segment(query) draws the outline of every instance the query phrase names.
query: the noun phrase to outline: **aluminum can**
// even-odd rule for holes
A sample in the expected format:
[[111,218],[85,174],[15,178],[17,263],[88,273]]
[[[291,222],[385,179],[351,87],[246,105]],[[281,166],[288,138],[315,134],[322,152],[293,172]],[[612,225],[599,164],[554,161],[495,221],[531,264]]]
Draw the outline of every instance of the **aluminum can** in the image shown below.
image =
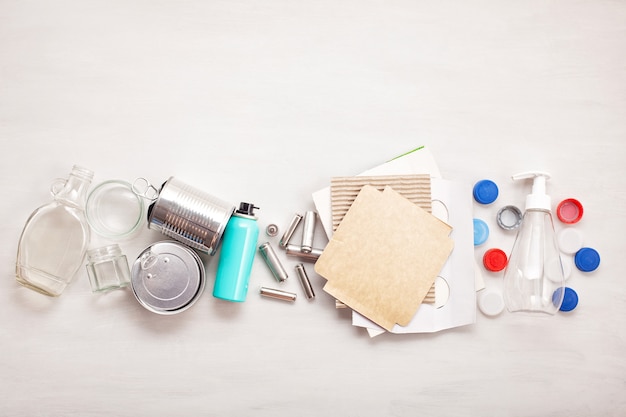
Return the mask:
[[168,236],[204,253],[211,255],[215,254],[226,226],[235,209],[234,205],[188,185],[171,176],[163,185],[155,200],[148,209],[148,227],[159,231]]

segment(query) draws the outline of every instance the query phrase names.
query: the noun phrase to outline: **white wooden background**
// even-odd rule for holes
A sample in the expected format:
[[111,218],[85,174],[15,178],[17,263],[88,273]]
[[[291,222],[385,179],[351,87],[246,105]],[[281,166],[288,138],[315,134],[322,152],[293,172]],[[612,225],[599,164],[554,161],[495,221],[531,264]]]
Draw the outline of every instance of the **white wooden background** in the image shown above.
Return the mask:
[[[0,416],[248,416],[623,416],[626,412],[626,291],[624,281],[626,114],[626,2],[605,0],[507,1],[353,1],[204,1],[0,0],[0,269]],[[521,205],[527,187],[510,182],[511,173],[538,168],[552,172],[549,188],[554,200],[576,197],[585,205],[584,219],[576,226],[603,257],[599,271],[587,275],[575,271],[568,284],[579,291],[579,308],[546,320],[506,314],[492,320],[479,314],[475,325],[436,334],[370,337],[350,325],[348,313],[334,310],[334,301],[321,290],[324,280],[310,272],[318,298],[309,304],[302,297],[293,305],[258,298],[253,290],[241,306],[217,301],[209,294],[217,259],[205,257],[209,276],[208,290],[192,310],[167,318],[145,311],[126,290],[102,296],[92,295],[84,269],[60,299],[49,299],[16,285],[13,276],[16,247],[23,224],[33,209],[48,201],[50,180],[67,174],[75,162],[95,170],[94,184],[108,179],[146,177],[158,184],[173,175],[228,201],[252,201],[259,206],[260,226],[275,223],[284,228],[294,212],[313,208],[310,193],[328,184],[332,176],[353,175],[422,144],[429,146],[446,178],[470,183],[489,177],[501,186],[500,202]],[[160,234],[148,230],[121,246],[131,260]],[[250,287],[273,283],[265,265],[257,257]],[[510,251],[512,238],[496,231],[492,242]],[[497,288],[502,275],[485,273],[486,286]],[[490,208],[476,207],[476,216],[491,216]],[[287,289],[300,291],[294,276]]]

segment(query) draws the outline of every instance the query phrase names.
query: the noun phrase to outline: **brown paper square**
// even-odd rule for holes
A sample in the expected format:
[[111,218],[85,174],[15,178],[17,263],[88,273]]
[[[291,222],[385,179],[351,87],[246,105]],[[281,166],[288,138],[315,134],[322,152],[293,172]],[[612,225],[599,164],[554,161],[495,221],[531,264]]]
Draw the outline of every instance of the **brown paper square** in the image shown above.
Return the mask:
[[407,325],[413,317],[453,248],[453,240],[449,237],[451,227],[412,203],[389,187],[380,192],[366,184],[358,195],[315,265],[316,272],[328,280],[323,290],[389,331],[396,323],[402,326]]

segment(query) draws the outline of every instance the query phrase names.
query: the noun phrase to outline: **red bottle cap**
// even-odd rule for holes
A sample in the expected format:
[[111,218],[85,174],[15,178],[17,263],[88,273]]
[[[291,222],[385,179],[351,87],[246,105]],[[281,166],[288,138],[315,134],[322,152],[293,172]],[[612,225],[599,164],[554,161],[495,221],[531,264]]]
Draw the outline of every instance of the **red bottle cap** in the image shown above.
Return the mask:
[[486,269],[490,271],[497,272],[502,270],[506,267],[507,263],[507,256],[503,250],[497,249],[490,249],[485,252],[483,259],[483,263]]
[[571,198],[561,201],[558,205],[556,210],[557,218],[564,223],[569,224],[573,224],[578,222],[582,218],[583,214],[583,207],[581,203],[575,199]]

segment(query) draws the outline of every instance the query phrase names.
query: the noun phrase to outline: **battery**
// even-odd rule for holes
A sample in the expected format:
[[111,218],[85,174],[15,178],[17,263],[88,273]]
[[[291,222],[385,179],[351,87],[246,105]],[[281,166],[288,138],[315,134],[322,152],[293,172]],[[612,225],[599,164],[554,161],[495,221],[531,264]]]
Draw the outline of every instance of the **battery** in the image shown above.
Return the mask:
[[284,282],[288,277],[288,275],[277,256],[270,243],[266,242],[259,246],[259,250],[266,263],[274,276],[278,282]]
[[304,292],[307,299],[311,299],[315,298],[315,294],[303,264],[301,263],[297,265],[296,264],[295,269],[298,276]]
[[304,218],[302,240],[301,246],[302,252],[306,253],[310,253],[313,248],[313,243],[316,223],[317,213],[313,211],[307,211]]
[[295,213],[295,214],[286,230],[280,240],[279,245],[281,248],[285,248],[288,244],[293,234],[297,228],[303,217],[301,214]]
[[285,301],[293,302],[297,299],[297,294],[284,291],[265,287],[260,287],[260,295],[265,297],[277,299]]
[[286,254],[289,256],[296,257],[303,261],[315,263],[321,255],[324,249],[312,248],[309,253],[305,253],[300,246],[293,244],[288,244],[286,248]]

